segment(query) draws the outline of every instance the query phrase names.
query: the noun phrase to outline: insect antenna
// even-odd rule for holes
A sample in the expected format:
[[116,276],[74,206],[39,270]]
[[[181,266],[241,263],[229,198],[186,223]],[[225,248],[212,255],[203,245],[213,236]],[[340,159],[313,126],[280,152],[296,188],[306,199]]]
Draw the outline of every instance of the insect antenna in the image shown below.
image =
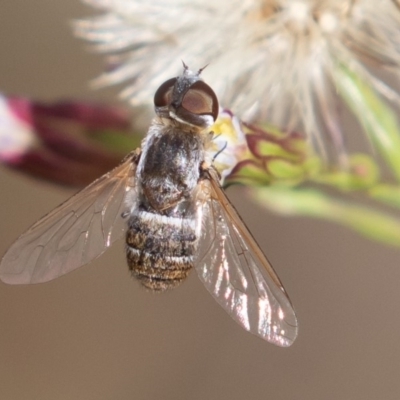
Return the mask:
[[227,148],[228,142],[226,141],[224,145],[214,156],[212,160],[213,163],[219,154],[220,154]]
[[206,65],[198,70],[198,75],[200,75],[205,68],[210,64],[208,62]]

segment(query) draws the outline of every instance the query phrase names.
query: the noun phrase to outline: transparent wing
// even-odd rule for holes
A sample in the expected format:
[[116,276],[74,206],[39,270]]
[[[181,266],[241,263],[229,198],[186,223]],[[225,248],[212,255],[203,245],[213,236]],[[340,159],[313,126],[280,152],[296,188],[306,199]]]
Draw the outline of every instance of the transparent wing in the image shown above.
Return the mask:
[[219,303],[231,316],[237,322],[245,329],[276,345],[286,347],[291,345],[296,338],[298,329],[295,313],[288,297],[277,275],[221,188],[214,173],[210,170],[210,180],[203,181],[202,193],[209,191],[209,198],[204,203],[202,210],[202,231],[200,239],[198,256],[195,261],[196,268],[200,278],[206,287]]
[[9,249],[3,258],[0,265],[0,278],[3,282],[11,284],[24,284],[45,282],[54,279],[88,263],[103,253],[124,232],[125,222],[122,216],[126,209],[125,199],[127,195],[134,196],[134,177],[138,156],[138,151],[128,155],[120,165],[94,182],[38,221],[26,232],[19,237]]

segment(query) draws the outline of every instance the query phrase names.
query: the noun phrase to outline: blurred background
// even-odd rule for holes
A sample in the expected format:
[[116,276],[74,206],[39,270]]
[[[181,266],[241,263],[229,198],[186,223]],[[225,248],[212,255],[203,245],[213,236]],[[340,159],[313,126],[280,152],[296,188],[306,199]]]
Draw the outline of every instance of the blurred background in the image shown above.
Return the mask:
[[[131,278],[124,259],[123,242],[119,242],[102,257],[89,265],[52,282],[29,286],[0,286],[0,398],[11,400],[36,399],[46,400],[167,399],[325,399],[399,399],[400,393],[400,289],[400,252],[366,240],[340,227],[318,221],[284,218],[263,212],[244,196],[244,188],[234,188],[228,192],[282,280],[296,309],[300,326],[299,337],[291,348],[284,349],[268,344],[241,329],[211,297],[194,274],[177,290],[159,296],[142,290]],[[85,44],[71,36],[69,20],[94,13],[77,0],[2,0],[0,7],[0,89],[8,94],[26,95],[43,100],[77,98],[116,102],[118,89],[91,91],[87,82],[100,73],[103,65],[101,56],[85,52]],[[36,220],[71,195],[72,191],[31,179],[2,167],[0,171],[0,254],[4,253],[9,245]]]

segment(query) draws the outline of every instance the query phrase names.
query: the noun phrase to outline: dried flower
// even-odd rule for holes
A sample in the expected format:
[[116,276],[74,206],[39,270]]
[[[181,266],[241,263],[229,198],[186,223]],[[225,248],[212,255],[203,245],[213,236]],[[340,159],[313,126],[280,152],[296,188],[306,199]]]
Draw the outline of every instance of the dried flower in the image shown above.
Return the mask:
[[284,130],[305,132],[315,148],[324,156],[334,153],[343,161],[346,157],[341,105],[349,106],[373,143],[379,147],[386,140],[385,133],[369,132],[363,117],[371,111],[370,104],[358,103],[360,90],[347,90],[352,76],[356,76],[377,95],[398,104],[400,99],[398,92],[386,84],[376,75],[377,67],[393,71],[398,77],[400,58],[399,41],[400,13],[398,0],[382,0],[378,2],[367,0],[256,0],[240,1],[174,0],[167,2],[151,2],[140,0],[83,0],[87,3],[103,11],[103,15],[79,21],[74,25],[76,34],[94,43],[98,51],[109,54],[109,70],[96,81],[101,85],[132,81],[122,93],[134,104],[149,102],[158,84],[177,73],[177,60],[182,59],[193,68],[211,63],[205,72],[209,84],[215,89],[223,104],[244,118],[252,117],[272,123]]
[[366,237],[390,245],[400,247],[400,186],[396,184],[389,184],[383,180],[379,165],[367,154],[352,154],[349,158],[348,167],[345,171],[339,168],[325,169],[321,160],[309,147],[305,137],[295,132],[281,132],[276,127],[268,126],[263,127],[244,124],[242,128],[248,145],[248,151],[237,152],[239,156],[237,164],[225,181],[226,184],[239,183],[246,184],[251,195],[261,206],[281,215],[324,219],[347,227]]
[[126,154],[128,145],[132,148],[139,143],[126,135],[131,129],[129,114],[126,110],[108,106],[78,102],[61,102],[53,104],[34,102],[26,98],[18,97],[4,97],[0,97],[0,161],[10,167],[33,176],[52,181],[61,184],[81,187],[89,183],[118,164],[122,157]]

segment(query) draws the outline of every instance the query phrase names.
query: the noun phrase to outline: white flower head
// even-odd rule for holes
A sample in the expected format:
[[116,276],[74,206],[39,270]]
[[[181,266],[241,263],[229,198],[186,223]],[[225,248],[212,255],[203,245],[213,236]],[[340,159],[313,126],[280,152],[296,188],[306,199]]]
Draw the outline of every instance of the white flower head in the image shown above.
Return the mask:
[[150,103],[156,89],[164,80],[177,75],[181,68],[180,59],[194,69],[210,64],[204,73],[206,82],[215,89],[221,103],[243,118],[267,121],[287,130],[298,130],[307,134],[315,148],[323,153],[332,142],[336,153],[343,154],[344,150],[340,105],[343,100],[336,92],[341,68],[349,70],[364,80],[379,94],[394,102],[399,102],[398,94],[374,75],[373,68],[377,66],[396,68],[400,62],[400,12],[397,0],[182,0],[159,1],[138,0],[83,0],[87,3],[103,11],[99,16],[79,21],[75,24],[75,33],[94,43],[98,50],[108,54],[109,69],[96,82],[103,85],[129,82],[123,94],[133,104]]

